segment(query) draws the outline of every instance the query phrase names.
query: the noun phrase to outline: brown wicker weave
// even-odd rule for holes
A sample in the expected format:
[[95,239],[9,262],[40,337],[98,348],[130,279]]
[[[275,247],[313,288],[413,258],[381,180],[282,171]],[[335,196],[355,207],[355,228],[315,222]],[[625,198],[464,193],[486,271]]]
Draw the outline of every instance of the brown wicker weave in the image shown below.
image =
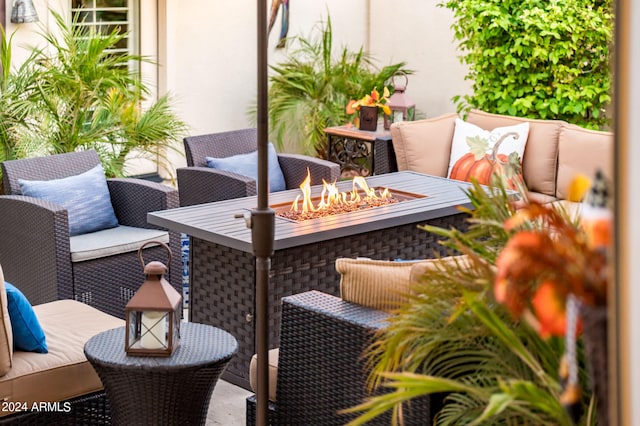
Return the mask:
[[[269,341],[271,347],[277,347],[279,337],[281,298],[290,295],[314,289],[338,296],[340,278],[335,269],[335,259],[339,257],[368,257],[376,259],[413,259],[433,257],[436,251],[445,254],[445,248],[438,243],[438,237],[419,229],[416,222],[396,227],[374,230],[357,235],[346,236],[276,251],[272,258],[270,276],[269,303]],[[253,319],[255,308],[255,275],[253,254],[192,237],[190,250],[191,276],[190,301],[190,313],[192,321],[216,326],[229,331],[239,340],[239,355],[233,359],[223,377],[228,381],[249,389],[248,376],[250,360],[255,351],[255,325]],[[447,228],[453,226],[462,229],[465,225],[466,214],[457,214],[446,217],[419,222]]]
[[[0,196],[0,257],[6,280],[19,287],[33,305],[60,299],[76,299],[123,319],[125,304],[144,280],[143,271],[137,256],[137,250],[123,254],[75,263],[71,262],[67,211],[53,203],[21,195],[18,179],[39,180],[57,179],[79,174],[91,169],[100,163],[97,153],[91,150],[43,157],[2,162],[4,189],[8,195]],[[107,179],[112,202],[118,221],[122,225],[146,228],[158,228],[147,223],[147,212],[177,207],[179,203],[177,190],[161,184],[138,179]],[[178,292],[182,292],[181,277],[180,244],[179,232],[170,232],[170,246],[174,254],[167,278]],[[165,261],[167,252],[161,247],[152,247],[144,250],[144,258]]]
[[101,333],[89,340],[85,346],[85,354],[99,375],[111,405],[112,425],[204,425],[213,390],[220,375],[229,361],[237,351],[237,343],[232,335],[222,330],[200,324],[182,323],[180,330],[181,336],[180,345],[170,357],[139,357],[126,355],[124,348],[125,328],[123,327]]
[[[180,205],[185,206],[248,196],[256,195],[256,182],[251,178],[222,170],[218,170],[207,167],[205,156],[221,158],[255,151],[257,147],[257,129],[253,128],[187,137],[183,140],[188,167],[177,169],[178,186],[180,193]],[[330,182],[340,177],[339,166],[331,162],[308,156],[280,153],[278,157],[279,163],[285,178],[287,189],[297,188],[306,176],[308,168],[311,173],[311,185],[322,184],[322,178]]]
[[[387,314],[345,301],[333,296],[317,291],[310,291],[282,299],[282,317],[275,403],[270,404],[269,423],[273,425],[343,425],[357,415],[338,412],[361,403],[368,394],[366,384],[367,372],[363,355],[375,331],[385,326]],[[422,397],[403,409],[406,425],[431,425],[430,399]],[[247,398],[247,425],[255,425],[255,396]],[[390,413],[388,413],[367,424],[391,425]]]

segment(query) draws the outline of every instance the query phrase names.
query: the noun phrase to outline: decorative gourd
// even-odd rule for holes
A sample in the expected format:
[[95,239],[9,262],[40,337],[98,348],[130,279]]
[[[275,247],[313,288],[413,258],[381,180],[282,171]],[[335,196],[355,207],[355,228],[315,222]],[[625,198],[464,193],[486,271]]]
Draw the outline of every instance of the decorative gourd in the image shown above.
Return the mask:
[[474,153],[467,153],[459,159],[453,166],[450,176],[451,179],[466,181],[470,181],[470,177],[474,177],[480,184],[488,185],[494,172],[499,174],[503,172],[503,168],[502,164],[506,163],[509,159],[505,154],[497,154],[497,161],[493,160],[490,154],[486,154],[477,161]]
[[[466,181],[470,181],[472,177],[479,183],[485,185],[490,185],[492,174],[504,175],[504,165],[509,164],[509,156],[497,153],[499,147],[504,140],[509,136],[518,137],[517,133],[511,132],[502,135],[496,142],[488,153],[489,145],[487,140],[478,136],[467,138],[467,143],[471,151],[458,159],[452,168],[449,177],[451,179]],[[515,185],[512,179],[506,179],[506,186],[515,190]]]

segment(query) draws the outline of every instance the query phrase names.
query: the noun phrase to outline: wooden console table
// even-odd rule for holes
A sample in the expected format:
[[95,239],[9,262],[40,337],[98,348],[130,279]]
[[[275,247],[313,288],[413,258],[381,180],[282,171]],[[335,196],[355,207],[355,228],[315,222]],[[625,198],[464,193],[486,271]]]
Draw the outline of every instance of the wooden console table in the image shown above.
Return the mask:
[[381,121],[376,132],[359,130],[357,127],[349,125],[325,128],[324,130],[328,137],[328,160],[340,165],[342,177],[365,176],[394,172],[398,170],[390,132],[384,129]]
[[[368,177],[367,181],[370,187],[383,187],[423,195],[424,197],[360,211],[297,222],[276,216],[274,250],[271,262],[269,293],[269,341],[272,348],[278,346],[281,302],[282,297],[313,289],[339,296],[340,277],[335,268],[335,259],[339,257],[367,257],[375,259],[413,259],[433,257],[435,251],[446,254],[437,236],[419,229],[417,225],[428,223],[436,226],[464,228],[467,216],[459,211],[458,206],[472,207],[464,191],[471,184],[404,171]],[[190,321],[208,324],[227,330],[235,336],[239,345],[238,355],[232,359],[223,375],[224,379],[248,389],[249,366],[251,357],[255,352],[255,260],[252,249],[251,230],[246,228],[244,220],[234,218],[235,213],[249,213],[257,204],[256,196],[148,213],[149,223],[190,235]],[[298,189],[270,194],[270,205],[289,203],[300,193]],[[351,191],[351,181],[342,181],[337,184],[341,191]],[[312,196],[320,195],[321,187],[314,186]]]

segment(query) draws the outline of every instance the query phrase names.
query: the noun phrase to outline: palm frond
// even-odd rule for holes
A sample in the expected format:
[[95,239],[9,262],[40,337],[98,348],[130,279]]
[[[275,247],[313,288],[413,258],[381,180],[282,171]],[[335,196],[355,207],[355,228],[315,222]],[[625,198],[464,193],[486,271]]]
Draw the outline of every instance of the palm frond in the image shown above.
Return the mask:
[[[467,194],[473,206],[467,229],[447,229],[425,226],[426,231],[438,234],[452,253],[466,255],[436,262],[435,268],[427,270],[413,287],[407,303],[403,305],[389,318],[387,327],[379,331],[367,352],[371,389],[391,387],[391,392],[377,395],[352,410],[364,413],[352,423],[360,424],[390,409],[400,412],[401,405],[420,395],[436,393],[439,385],[451,386],[436,417],[438,425],[477,424],[543,424],[568,425],[572,423],[559,401],[562,390],[557,374],[564,346],[560,339],[543,340],[528,324],[515,321],[506,309],[494,300],[495,258],[511,236],[503,227],[503,222],[515,213],[512,202],[514,195],[501,187],[484,187],[474,182]],[[589,402],[586,396],[583,402],[585,408]],[[581,379],[587,378],[582,368]]]

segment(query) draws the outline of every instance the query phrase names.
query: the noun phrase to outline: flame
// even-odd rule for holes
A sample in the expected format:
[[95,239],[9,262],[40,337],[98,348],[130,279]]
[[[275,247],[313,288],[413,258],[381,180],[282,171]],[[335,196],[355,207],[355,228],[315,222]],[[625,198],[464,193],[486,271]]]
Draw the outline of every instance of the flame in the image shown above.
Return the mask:
[[[382,191],[377,190],[369,187],[365,179],[360,176],[354,177],[351,191],[347,192],[340,192],[335,182],[329,183],[323,179],[323,186],[318,204],[314,206],[311,196],[310,171],[307,169],[307,175],[299,187],[303,193],[296,197],[291,206],[290,211],[295,212],[310,213],[325,210],[337,206],[350,206],[364,204],[369,204],[383,200],[387,200],[392,198],[391,192],[386,188]],[[302,197],[302,205],[298,206]]]

